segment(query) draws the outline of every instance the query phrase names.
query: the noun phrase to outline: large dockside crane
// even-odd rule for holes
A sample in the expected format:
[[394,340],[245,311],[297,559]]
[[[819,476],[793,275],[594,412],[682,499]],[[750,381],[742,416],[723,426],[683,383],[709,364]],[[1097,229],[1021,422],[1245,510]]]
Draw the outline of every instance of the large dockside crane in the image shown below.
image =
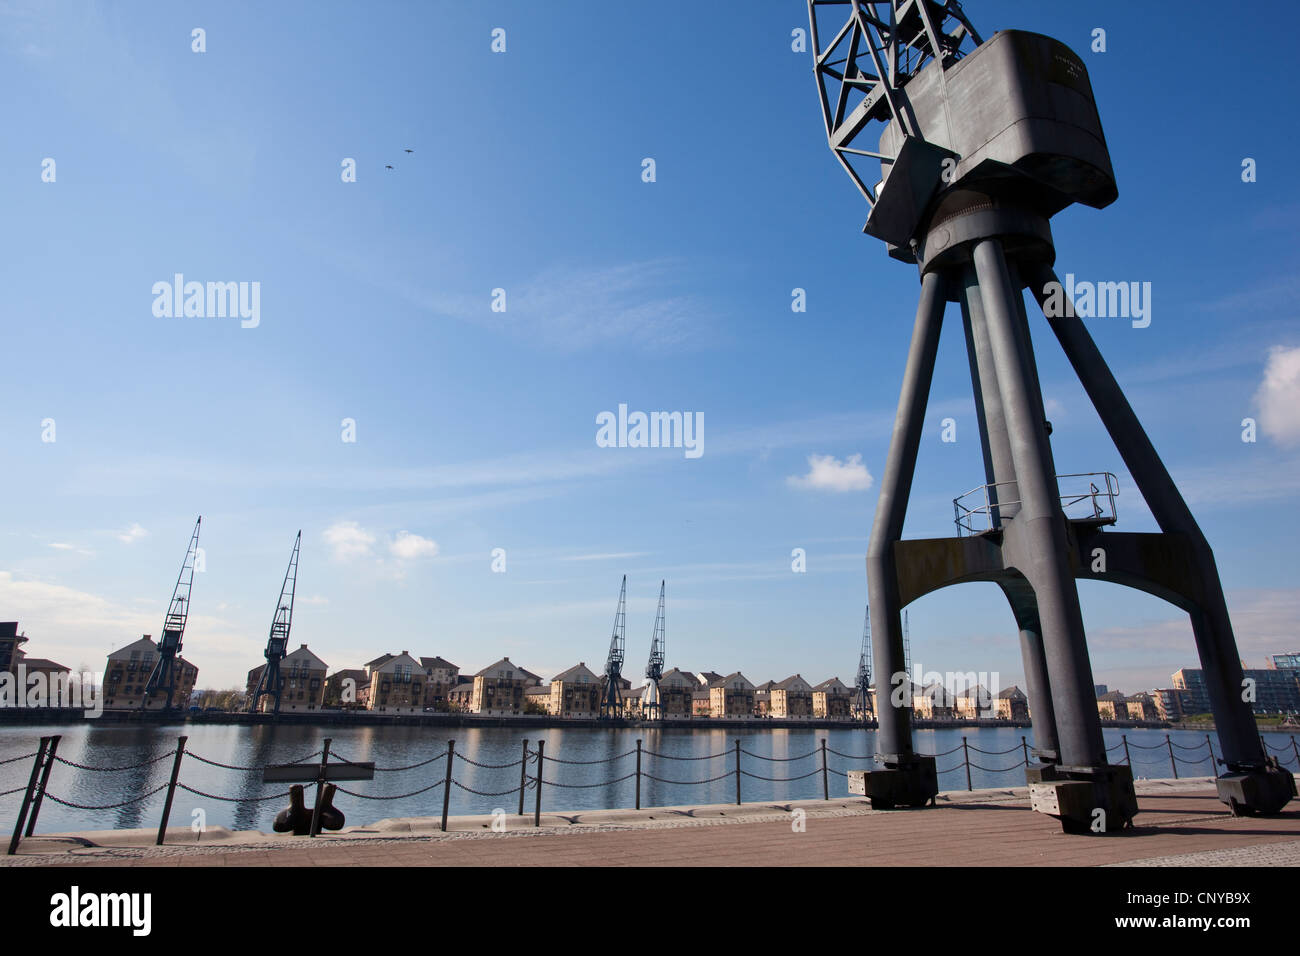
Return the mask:
[[249,706],[249,713],[257,712],[260,696],[267,694],[274,696],[273,714],[279,714],[284,679],[279,665],[286,655],[291,628],[301,537],[300,530],[296,537],[274,616],[264,656],[267,660]]
[[626,593],[626,574],[622,582],[609,650],[604,673],[602,695],[598,716],[602,718],[619,717],[622,713],[622,676],[621,671],[624,661],[625,641]]
[[165,688],[166,694],[165,710],[174,709],[173,698],[176,686],[176,658],[182,648],[182,639],[187,620],[201,521],[201,515],[196,522],[175,588],[166,615],[158,648],[159,657],[145,685],[141,705],[142,710],[147,709],[151,698]]
[[864,624],[859,663],[856,676],[854,706],[857,718],[866,721],[868,712],[871,711],[871,664],[872,654],[870,624],[870,608],[868,604],[865,614]]
[[665,582],[661,580],[661,588],[649,659],[645,673],[648,681],[642,693],[642,716],[648,719],[663,719],[663,710],[659,682],[662,677],[666,653],[665,630]]

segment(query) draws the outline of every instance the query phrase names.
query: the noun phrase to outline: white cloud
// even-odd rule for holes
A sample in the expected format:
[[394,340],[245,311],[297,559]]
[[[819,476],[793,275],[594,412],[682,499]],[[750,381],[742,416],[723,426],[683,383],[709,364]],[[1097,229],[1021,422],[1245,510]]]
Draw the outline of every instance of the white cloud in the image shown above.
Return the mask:
[[389,551],[400,560],[413,560],[418,558],[435,556],[438,552],[438,546],[435,541],[404,530],[398,533],[389,544]]
[[360,527],[356,521],[338,521],[323,532],[323,538],[332,550],[334,559],[344,561],[371,555],[376,538],[374,535]]
[[840,492],[855,491],[864,491],[870,488],[873,483],[873,478],[863,463],[861,454],[856,454],[848,457],[842,462],[830,455],[814,455],[808,457],[809,471],[807,475],[787,477],[787,482],[794,487]]
[[51,542],[49,546],[59,550],[74,550],[75,546],[69,543],[55,542]]
[[1270,349],[1262,381],[1255,395],[1255,401],[1259,409],[1260,427],[1263,432],[1277,442],[1288,445],[1300,443],[1300,347],[1289,348],[1277,346]]
[[130,544],[148,535],[150,533],[137,523],[133,523],[131,527],[122,532],[118,533],[117,537],[125,543]]

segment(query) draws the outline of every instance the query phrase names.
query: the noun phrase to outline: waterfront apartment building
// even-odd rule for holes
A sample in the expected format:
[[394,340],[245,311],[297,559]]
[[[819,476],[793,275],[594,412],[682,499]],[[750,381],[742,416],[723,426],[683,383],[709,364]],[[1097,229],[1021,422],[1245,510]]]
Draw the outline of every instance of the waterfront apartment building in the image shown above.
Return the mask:
[[758,717],[771,717],[771,692],[777,686],[777,682],[770,680],[764,683],[755,686],[754,697],[754,715]]
[[693,693],[699,685],[694,674],[673,668],[663,674],[659,682],[659,688],[662,716],[666,718],[685,719],[692,716]]
[[962,719],[994,719],[998,716],[992,693],[980,684],[975,684],[954,697],[955,715]]
[[16,673],[17,667],[25,655],[20,646],[29,639],[18,631],[18,622],[0,622],[0,672]]
[[458,666],[438,656],[433,657],[420,657],[420,663],[425,675],[425,707],[437,711],[446,711],[449,706],[448,693],[458,683],[460,671]]
[[[280,712],[316,711],[324,705],[325,687],[328,667],[322,660],[309,650],[305,643],[300,648],[286,655],[280,665],[282,683]],[[246,693],[246,700],[251,703],[266,666],[265,664],[249,671]],[[273,712],[275,704],[273,695],[264,693],[258,702],[258,712],[265,713]]]
[[833,719],[849,719],[852,703],[852,690],[835,676],[816,685],[812,689],[812,708],[814,718]]
[[473,678],[468,702],[468,710],[473,713],[489,715],[516,715],[522,713],[524,708],[524,695],[526,688],[539,686],[541,682],[536,676],[509,661],[506,657],[478,672]]
[[1166,721],[1180,721],[1186,714],[1194,713],[1190,709],[1190,696],[1187,691],[1175,688],[1153,689],[1152,695],[1157,711],[1158,719]]
[[999,692],[994,701],[996,715],[999,719],[1023,721],[1029,719],[1029,709],[1027,695],[1016,686],[1016,684]]
[[708,689],[710,706],[709,715],[715,718],[749,718],[755,715],[755,685],[746,678],[741,672],[737,671],[727,676],[711,682]]
[[370,691],[366,707],[373,712],[400,714],[413,714],[422,713],[424,708],[424,671],[419,661],[404,650],[397,655],[386,655],[382,663],[375,662],[370,674]]
[[[601,700],[601,678],[582,662],[556,675],[550,682],[548,711],[552,716],[576,718],[593,718],[598,716]],[[630,692],[625,701],[625,711],[634,703]]]
[[[149,677],[160,656],[150,634],[108,654],[103,691],[105,709],[139,709],[144,701],[144,690]],[[173,707],[186,708],[197,681],[198,667],[179,656],[175,659],[176,679],[172,702]],[[163,710],[167,703],[165,694],[155,694],[149,700],[147,710]]]
[[771,716],[775,718],[792,719],[810,719],[813,715],[813,686],[800,675],[796,674],[776,684],[771,690]]
[[1125,699],[1125,703],[1128,719],[1139,721],[1150,721],[1154,722],[1160,720],[1159,707],[1157,702],[1153,695],[1145,692],[1140,692]]
[[[1285,670],[1300,671],[1300,652],[1291,652],[1272,656],[1267,659],[1267,668],[1274,670]],[[4,640],[1,636],[0,640]]]
[[1105,720],[1123,720],[1128,719],[1127,699],[1120,691],[1110,691],[1097,697],[1096,701],[1099,717]]
[[367,709],[369,697],[370,676],[365,669],[343,669],[329,675],[325,683],[323,702],[325,707],[349,710],[358,709]]
[[[1288,669],[1243,669],[1243,677],[1253,689],[1255,698],[1252,704],[1253,711],[1258,714],[1300,713],[1300,671]],[[1183,668],[1173,675],[1174,688],[1186,692],[1187,715],[1206,714],[1210,712],[1210,703],[1204,673],[1201,669]]]
[[956,697],[939,682],[933,682],[918,690],[914,684],[913,709],[917,717],[928,719],[953,719],[956,715]]

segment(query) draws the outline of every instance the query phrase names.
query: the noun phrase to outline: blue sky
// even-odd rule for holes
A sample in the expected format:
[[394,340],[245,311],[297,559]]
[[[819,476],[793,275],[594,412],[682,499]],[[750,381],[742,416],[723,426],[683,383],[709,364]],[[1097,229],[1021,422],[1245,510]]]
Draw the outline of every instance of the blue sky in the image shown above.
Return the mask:
[[[668,665],[748,674],[751,679],[853,677],[865,597],[864,555],[915,306],[918,276],[860,231],[867,210],[827,149],[808,54],[791,52],[791,30],[807,26],[804,3],[554,3],[7,4],[0,8],[0,85],[10,93],[0,163],[8,228],[0,231],[5,371],[0,387],[0,618],[19,620],[31,654],[102,670],[104,653],[147,632],[156,635],[195,515],[202,514],[207,571],[197,576],[185,649],[205,686],[232,686],[259,662],[294,533],[304,530],[295,635],[334,667],[355,666],[385,651],[445,656],[470,673],[505,655],[540,674],[603,662],[621,574],[629,575],[628,671],[639,677],[648,649],[659,580],[668,579]],[[1295,72],[1256,43],[1206,47],[1202,28],[1222,7],[1195,3],[1177,16],[1120,3],[1023,5],[990,1],[966,5],[983,34],[1014,27],[1048,33],[1070,44],[1088,64],[1116,169],[1120,199],[1105,211],[1074,207],[1054,219],[1059,269],[1084,279],[1152,282],[1151,327],[1098,318],[1089,325],[1216,549],[1243,655],[1251,664],[1300,644],[1295,542],[1300,531],[1300,339],[1291,126],[1278,112],[1297,98]],[[958,315],[948,313],[906,535],[952,534],[952,498],[983,480]],[[1197,664],[1189,627],[1178,611],[1144,595],[1088,584],[1082,590],[1096,679],[1128,691],[1166,685],[1173,669]],[[911,609],[913,657],[925,670],[998,671],[1004,686],[1022,679],[1015,629],[995,587],[970,585],[924,598]],[[1122,530],[1155,527],[1040,317],[1033,323],[1060,471],[1118,473]],[[619,407],[702,413],[705,451],[596,447],[596,416]],[[151,287],[181,272],[190,280],[260,282],[260,320],[155,317]],[[801,481],[825,455],[868,471],[830,470],[846,482]],[[1243,417],[1260,419],[1259,441],[1241,442]],[[1093,28],[1107,30],[1107,52],[1088,52]],[[1257,160],[1258,182],[1241,182],[1242,158]],[[942,418],[956,418],[958,441],[941,442]],[[791,572],[791,549],[806,549],[807,573]],[[807,312],[790,311],[793,288],[806,289]],[[192,28],[206,30],[206,53],[191,52]],[[506,549],[506,573],[491,572],[492,549]],[[357,182],[341,182],[343,159],[357,160]],[[494,288],[506,289],[507,312],[490,310]],[[496,27],[506,29],[506,53],[489,50]],[[342,419],[355,419],[357,441],[341,441]],[[641,181],[643,158],[656,160],[656,182]],[[44,158],[56,160],[56,182],[41,181]],[[42,420],[55,419],[56,441],[42,442]]]

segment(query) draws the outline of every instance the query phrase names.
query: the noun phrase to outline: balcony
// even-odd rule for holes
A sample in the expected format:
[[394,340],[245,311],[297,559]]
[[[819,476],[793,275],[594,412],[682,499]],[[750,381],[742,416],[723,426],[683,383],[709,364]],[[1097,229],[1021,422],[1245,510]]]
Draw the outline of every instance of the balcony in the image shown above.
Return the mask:
[[[1084,473],[1057,476],[1061,506],[1068,520],[1097,527],[1117,523],[1115,499],[1119,493],[1117,477],[1110,473]],[[977,487],[953,500],[955,521],[959,537],[978,535],[1001,529],[1004,510],[1019,511],[1019,499],[1005,499],[998,489],[1014,487],[1016,482],[1002,482]]]

